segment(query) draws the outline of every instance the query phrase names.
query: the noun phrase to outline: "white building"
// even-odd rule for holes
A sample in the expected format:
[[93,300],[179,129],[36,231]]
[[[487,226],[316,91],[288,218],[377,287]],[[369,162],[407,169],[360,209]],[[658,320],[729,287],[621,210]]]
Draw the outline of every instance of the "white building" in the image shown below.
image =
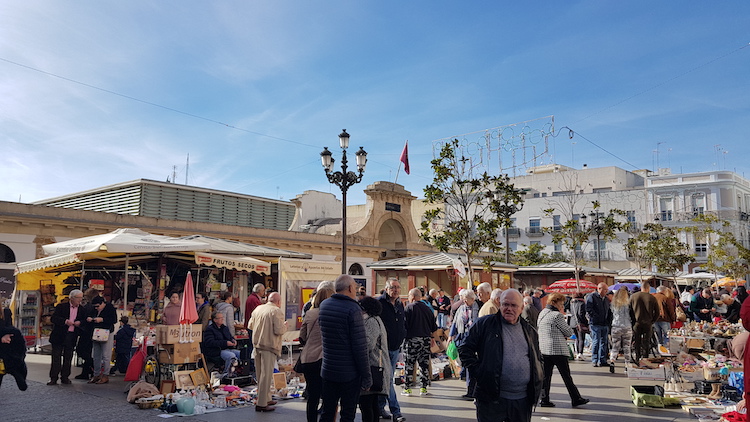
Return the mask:
[[[745,246],[750,246],[750,181],[730,171],[719,171],[679,174],[670,174],[669,169],[661,169],[659,176],[645,170],[632,172],[616,167],[589,168],[575,169],[555,164],[531,168],[526,175],[510,179],[516,188],[527,191],[523,209],[515,214],[515,226],[510,232],[509,246],[513,251],[533,243],[544,244],[546,253],[560,252],[571,254],[564,245],[552,243],[552,236],[544,231],[545,227],[557,227],[569,220],[591,212],[593,200],[601,204],[599,212],[605,214],[611,209],[625,210],[627,220],[641,225],[651,222],[659,222],[667,226],[685,227],[694,223],[690,220],[700,213],[710,213],[730,223],[730,229]],[[581,249],[580,255],[591,266],[596,266],[597,254],[602,262],[602,267],[617,270],[634,267],[634,263],[628,260],[624,247],[628,234],[620,233],[617,240],[597,242],[594,238]],[[681,233],[682,241],[687,243],[696,255],[696,262],[685,270],[691,270],[705,263],[711,240],[694,238],[691,234]],[[551,208],[556,209],[550,217],[544,211]]]

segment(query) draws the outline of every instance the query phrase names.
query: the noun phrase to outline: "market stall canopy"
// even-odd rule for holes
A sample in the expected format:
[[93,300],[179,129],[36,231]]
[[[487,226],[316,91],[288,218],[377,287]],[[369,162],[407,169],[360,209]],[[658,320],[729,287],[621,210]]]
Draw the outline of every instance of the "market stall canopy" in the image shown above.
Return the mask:
[[101,251],[127,253],[143,253],[177,251],[204,251],[210,249],[210,245],[204,242],[160,235],[151,234],[136,228],[121,228],[109,233],[68,240],[43,246],[44,253],[51,254],[94,252]]
[[57,267],[62,265],[74,263],[79,263],[83,261],[79,254],[75,253],[63,253],[24,262],[17,263],[14,275]]
[[191,235],[178,238],[184,240],[195,241],[208,244],[210,248],[202,250],[209,252],[220,254],[245,255],[268,257],[277,257],[307,259],[311,259],[312,255],[300,252],[286,250],[270,247],[257,245],[200,235]]
[[267,262],[250,257],[233,255],[216,254],[201,252],[195,252],[195,262],[200,265],[213,266],[220,268],[234,269],[240,271],[253,271],[259,273],[263,273],[270,274],[271,264]]
[[705,272],[696,273],[688,274],[680,276],[680,278],[691,280],[710,280],[714,281],[724,277],[723,275],[717,275],[710,273]]
[[[368,263],[367,266],[375,270],[434,270],[455,269],[456,261],[461,259],[458,254],[440,252],[437,253],[379,261]],[[497,262],[492,262],[492,266],[493,270],[512,272],[519,268],[515,265]],[[482,262],[479,260],[474,260],[472,266],[476,269],[482,269]],[[462,266],[466,264],[461,261]]]
[[711,285],[712,288],[722,287],[725,288],[732,288],[736,287],[740,285],[745,285],[746,281],[744,280],[737,280],[727,277],[725,277],[718,280]]
[[565,279],[556,281],[543,290],[548,293],[551,292],[561,293],[559,294],[568,295],[578,293],[590,293],[596,290],[596,284],[586,280]]

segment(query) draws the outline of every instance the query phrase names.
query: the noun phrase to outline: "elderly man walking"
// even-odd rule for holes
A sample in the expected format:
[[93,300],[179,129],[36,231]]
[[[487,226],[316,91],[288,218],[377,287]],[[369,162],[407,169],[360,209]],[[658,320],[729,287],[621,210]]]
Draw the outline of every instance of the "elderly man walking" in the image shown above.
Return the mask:
[[282,337],[286,330],[286,323],[283,313],[280,308],[281,300],[279,293],[275,292],[268,296],[268,303],[258,306],[254,311],[248,325],[252,331],[252,342],[255,349],[255,364],[258,381],[258,396],[255,409],[258,412],[267,412],[274,411],[276,402],[272,400],[271,391],[271,383],[273,376],[273,372],[276,361],[281,354],[282,346]]
[[355,280],[349,275],[340,275],[335,282],[335,294],[321,303],[318,323],[321,330],[323,353],[321,375],[323,379],[323,411],[320,422],[333,422],[338,403],[341,407],[340,422],[352,422],[356,414],[356,409],[361,391],[369,389],[372,383],[366,338],[361,305],[356,301],[358,286]]
[[610,308],[610,302],[606,297],[608,290],[608,285],[605,283],[599,283],[597,287],[597,291],[590,294],[586,300],[586,313],[590,326],[592,341],[591,349],[592,355],[592,363],[594,367],[607,366],[608,338],[608,332],[612,319],[612,312]]
[[415,384],[415,365],[419,366],[421,390],[419,395],[427,395],[430,382],[430,342],[432,333],[438,329],[432,312],[422,300],[421,292],[417,287],[409,291],[408,299],[410,303],[405,307],[406,327],[405,358],[405,382],[402,396],[412,396],[412,388]]
[[544,376],[537,332],[524,320],[520,318],[523,306],[521,293],[514,289],[508,289],[503,292],[500,299],[500,312],[479,319],[471,328],[465,342],[459,348],[459,355],[463,365],[467,367],[472,377],[478,380],[474,391],[478,422],[502,421],[523,422],[531,421],[532,409],[540,397]]

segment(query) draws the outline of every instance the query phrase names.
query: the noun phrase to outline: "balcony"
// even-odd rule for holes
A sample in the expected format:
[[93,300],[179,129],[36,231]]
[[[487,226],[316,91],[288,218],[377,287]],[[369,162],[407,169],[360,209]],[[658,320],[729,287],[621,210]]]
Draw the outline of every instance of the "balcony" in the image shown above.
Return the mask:
[[531,227],[527,227],[525,231],[526,235],[529,237],[540,237],[544,236],[544,232],[542,228],[542,227],[537,226],[533,226]]
[[[605,250],[600,250],[598,259],[602,261],[608,261],[610,260],[610,256],[609,251]],[[588,261],[592,261],[593,262],[597,261],[597,251],[589,251],[588,254]]]
[[508,236],[511,238],[516,238],[520,236],[520,229],[517,227],[510,227],[506,230],[508,230]]

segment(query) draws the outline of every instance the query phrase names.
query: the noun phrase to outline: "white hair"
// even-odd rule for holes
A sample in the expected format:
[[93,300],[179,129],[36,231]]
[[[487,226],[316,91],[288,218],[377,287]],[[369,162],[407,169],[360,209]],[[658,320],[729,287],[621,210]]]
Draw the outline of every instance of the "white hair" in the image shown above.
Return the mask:
[[419,300],[422,298],[422,294],[420,289],[418,288],[414,288],[410,290],[408,294],[409,296]]
[[261,283],[257,283],[253,286],[252,291],[254,293],[259,293],[263,290],[265,290],[265,285]]
[[476,296],[472,290],[466,289],[464,289],[460,291],[459,296],[461,300],[472,299],[476,299]]
[[533,304],[533,300],[532,297],[528,296],[527,296],[523,298],[524,305],[525,304],[531,305]]
[[348,289],[351,284],[355,282],[355,281],[351,276],[343,274],[338,277],[335,281],[335,290],[337,293],[342,292]]
[[493,290],[491,294],[490,299],[494,301],[499,301],[499,299],[503,291],[502,289],[497,288]]
[[490,284],[487,282],[483,282],[477,286],[477,292],[481,291],[490,293],[492,289]]

